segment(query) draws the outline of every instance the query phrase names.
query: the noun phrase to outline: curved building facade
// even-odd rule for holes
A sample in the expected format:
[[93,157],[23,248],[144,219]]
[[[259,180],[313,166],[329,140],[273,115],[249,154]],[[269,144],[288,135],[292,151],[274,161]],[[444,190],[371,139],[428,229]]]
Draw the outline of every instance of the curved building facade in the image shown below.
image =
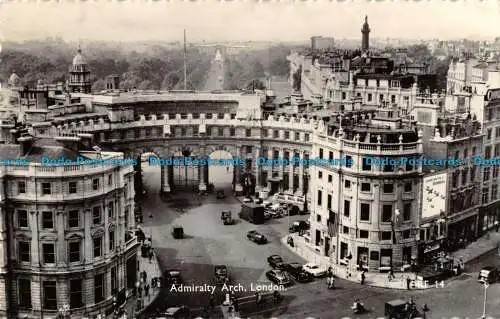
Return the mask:
[[361,112],[346,119],[342,118],[327,127],[319,127],[313,137],[312,157],[326,161],[330,164],[312,166],[311,177],[311,207],[311,231],[309,241],[325,256],[329,256],[332,262],[344,264],[370,271],[388,270],[392,267],[400,267],[417,258],[417,234],[419,227],[420,197],[422,166],[416,160],[420,159],[423,151],[421,137],[413,130],[404,126],[400,120],[384,116],[382,113]]
[[120,161],[124,154],[108,152],[78,152],[75,146],[81,138],[60,138],[50,139],[23,137],[18,139],[18,145],[1,145],[2,158],[21,158],[24,162],[14,166],[2,166],[0,178],[4,187],[0,193],[2,207],[1,211],[4,248],[4,262],[8,261],[8,267],[3,281],[7,294],[3,294],[2,317],[11,318],[54,318],[61,308],[69,306],[73,317],[91,316],[104,313],[112,307],[113,297],[135,286],[138,242],[132,231],[135,227],[134,212],[134,177],[133,163],[127,163],[103,165],[95,163],[49,166],[45,158],[64,158],[70,162],[79,159]]

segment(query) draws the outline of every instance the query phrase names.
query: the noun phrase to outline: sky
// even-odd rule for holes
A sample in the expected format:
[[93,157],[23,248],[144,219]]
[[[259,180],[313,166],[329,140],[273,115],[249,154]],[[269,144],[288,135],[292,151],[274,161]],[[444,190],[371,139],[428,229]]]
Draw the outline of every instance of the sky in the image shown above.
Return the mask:
[[500,35],[500,0],[415,0],[411,1],[369,0],[316,0],[295,1],[287,0],[266,2],[234,0],[227,2],[212,0],[193,0],[189,1],[171,0],[127,0],[123,1],[97,0],[24,1],[6,0],[0,6],[0,35],[4,40],[20,41],[59,36],[68,41],[94,40],[143,41],[159,40],[166,41],[182,41],[184,28],[190,41],[305,41],[313,35],[331,36],[335,38],[359,38],[364,16],[368,15],[371,32],[370,36],[379,38],[458,39],[465,38],[486,40]]

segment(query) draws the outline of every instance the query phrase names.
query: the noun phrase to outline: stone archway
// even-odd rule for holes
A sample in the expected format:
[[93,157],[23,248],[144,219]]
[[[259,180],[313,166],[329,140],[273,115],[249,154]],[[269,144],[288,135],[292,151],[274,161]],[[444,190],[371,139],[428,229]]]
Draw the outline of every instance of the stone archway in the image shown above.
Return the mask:
[[232,190],[232,186],[234,183],[234,174],[236,167],[234,162],[235,158],[229,151],[223,148],[218,148],[216,149],[211,149],[209,154],[207,154],[209,162],[208,169],[208,181],[209,185],[213,185],[214,189]]
[[170,182],[170,186],[173,190],[194,191],[200,190],[201,186],[206,183],[206,174],[200,170],[206,170],[206,167],[200,165],[199,160],[201,159],[196,148],[188,146],[183,146],[185,147],[175,149],[172,155],[172,174]]

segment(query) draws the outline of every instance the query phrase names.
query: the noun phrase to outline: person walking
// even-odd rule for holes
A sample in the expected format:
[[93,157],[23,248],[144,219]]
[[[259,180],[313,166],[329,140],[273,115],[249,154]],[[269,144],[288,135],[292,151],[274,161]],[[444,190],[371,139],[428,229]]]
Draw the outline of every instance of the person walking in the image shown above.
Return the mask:
[[149,284],[146,284],[144,288],[146,298],[147,297],[149,296],[149,291],[150,287]]
[[411,290],[411,280],[409,276],[406,278],[407,290]]
[[364,285],[365,281],[366,278],[365,273],[366,272],[362,271],[361,276],[361,285]]

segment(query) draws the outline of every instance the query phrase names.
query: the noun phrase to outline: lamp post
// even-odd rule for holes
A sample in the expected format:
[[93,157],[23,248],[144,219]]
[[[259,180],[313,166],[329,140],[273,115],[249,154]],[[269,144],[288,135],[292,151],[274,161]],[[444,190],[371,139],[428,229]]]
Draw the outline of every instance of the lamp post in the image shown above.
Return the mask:
[[486,309],[487,293],[487,289],[489,285],[485,280],[484,285],[484,296],[483,309],[483,313],[481,319],[486,319]]

